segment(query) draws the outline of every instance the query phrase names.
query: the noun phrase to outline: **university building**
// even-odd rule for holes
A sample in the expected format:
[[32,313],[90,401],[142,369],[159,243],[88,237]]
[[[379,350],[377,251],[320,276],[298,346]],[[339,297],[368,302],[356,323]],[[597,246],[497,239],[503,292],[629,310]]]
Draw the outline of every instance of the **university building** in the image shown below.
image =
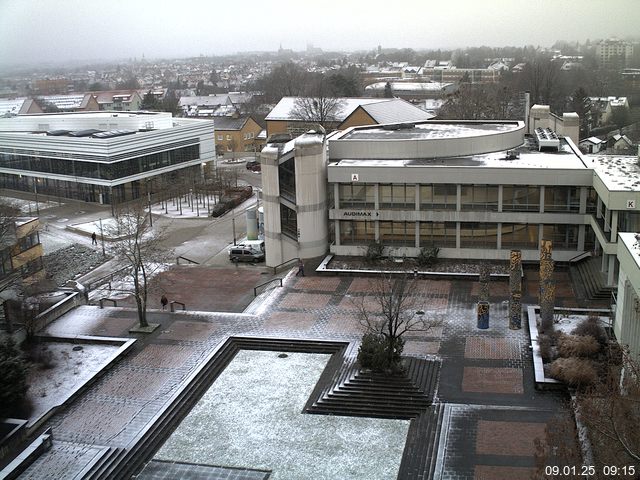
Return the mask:
[[[640,306],[640,258],[636,251],[621,267],[618,232],[640,232],[640,169],[638,157],[583,156],[571,138],[578,124],[574,114],[567,114],[565,119],[544,118],[543,109],[533,107],[527,123],[520,121],[434,121],[354,127],[325,136],[312,131],[284,144],[267,144],[261,155],[263,185],[266,262],[273,267],[294,257],[309,258],[327,254],[362,256],[373,241],[382,243],[388,255],[413,257],[424,247],[439,247],[441,257],[483,260],[505,260],[512,249],[521,249],[523,261],[538,261],[540,240],[552,240],[554,261],[569,262],[587,254],[601,256],[601,269],[610,287],[621,281],[634,293],[626,292]],[[636,350],[640,351],[639,306],[625,328],[636,332]],[[568,136],[557,135],[547,124],[563,120],[565,124],[557,126]]]
[[204,165],[215,160],[215,146],[213,121],[173,118],[169,112],[78,112],[60,114],[22,115],[0,119],[0,187],[106,204],[113,204],[133,200],[159,189],[179,176],[187,174],[198,175]]

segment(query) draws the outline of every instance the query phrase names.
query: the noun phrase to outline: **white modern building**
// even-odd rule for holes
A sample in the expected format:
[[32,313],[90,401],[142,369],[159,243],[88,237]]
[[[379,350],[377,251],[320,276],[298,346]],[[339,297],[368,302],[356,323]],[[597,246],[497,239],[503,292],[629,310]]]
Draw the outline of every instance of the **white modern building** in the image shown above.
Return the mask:
[[79,112],[75,113],[26,115],[0,119],[0,187],[101,203],[118,203],[138,198],[161,188],[178,176],[201,173],[203,166],[215,159],[214,127],[212,121],[175,118],[164,112]]
[[[640,248],[634,234],[625,235],[618,232],[640,232],[640,168],[638,156],[582,155],[572,140],[548,128],[527,126],[522,121],[429,121],[412,124],[394,124],[356,127],[326,135],[311,132],[283,144],[267,144],[261,155],[262,166],[266,260],[271,267],[294,258],[314,258],[326,254],[362,256],[372,242],[382,243],[388,256],[416,256],[423,247],[439,247],[441,257],[486,260],[505,260],[512,249],[520,249],[524,261],[538,261],[541,239],[552,240],[554,260],[567,263],[590,254],[597,257],[608,286],[613,287],[620,281],[616,330],[619,339],[633,339],[635,353],[640,352],[639,324],[640,308],[623,303],[633,289],[636,305],[640,296]],[[568,114],[564,128],[573,132],[574,117]],[[546,124],[547,120],[539,116],[536,125]],[[635,243],[631,249],[629,235]]]
[[602,257],[602,270],[607,273],[608,285],[615,285],[617,231],[632,231],[640,226],[640,180],[629,176],[630,169],[640,172],[635,156],[625,165],[620,158],[584,157],[572,141],[540,126],[529,135],[523,122],[428,121],[419,123],[356,127],[327,136],[310,133],[284,144],[270,144],[262,152],[267,264],[275,265],[294,257],[308,258],[329,252],[341,255],[362,255],[371,242],[381,242],[392,255],[416,256],[422,247],[439,246],[441,256],[453,258],[504,259],[513,247],[522,250],[524,260],[536,261],[541,238],[551,239],[554,244],[554,259],[565,262],[585,252],[597,251]]

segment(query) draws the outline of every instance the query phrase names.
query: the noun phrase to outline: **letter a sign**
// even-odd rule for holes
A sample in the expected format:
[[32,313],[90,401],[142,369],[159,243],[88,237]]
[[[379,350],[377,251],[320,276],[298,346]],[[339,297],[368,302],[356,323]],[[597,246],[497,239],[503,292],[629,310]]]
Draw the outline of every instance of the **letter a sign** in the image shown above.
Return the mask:
[[355,173],[353,174],[351,174],[351,181],[354,182],[355,182],[359,181],[359,175]]

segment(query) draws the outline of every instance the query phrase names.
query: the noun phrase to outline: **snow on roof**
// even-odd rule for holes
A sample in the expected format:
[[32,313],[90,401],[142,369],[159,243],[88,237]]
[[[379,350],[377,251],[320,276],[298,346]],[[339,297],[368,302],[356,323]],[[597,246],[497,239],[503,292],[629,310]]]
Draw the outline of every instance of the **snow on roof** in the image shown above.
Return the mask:
[[[443,90],[447,87],[453,85],[452,83],[430,82],[389,82],[391,87],[392,91],[401,92],[438,92]],[[373,84],[372,84],[365,87],[365,91],[383,91],[386,87],[387,82],[378,82]]]
[[18,114],[24,103],[28,99],[24,98],[8,99],[0,99],[0,115],[11,114]]
[[637,156],[619,156],[597,155],[585,155],[585,160],[588,166],[592,167],[600,179],[605,185],[609,191],[636,191],[640,190],[640,167]]
[[[342,122],[359,106],[384,101],[394,100],[392,99],[368,98],[339,98],[342,103],[341,108],[335,113],[336,121]],[[298,120],[294,115],[292,111],[295,109],[295,103],[297,99],[302,97],[283,97],[267,116],[265,120]]]
[[402,122],[417,122],[431,119],[435,116],[401,99],[393,99],[392,101],[382,102],[360,106],[379,124]]
[[599,137],[590,137],[588,138],[583,140],[579,143],[591,143],[597,145],[601,143],[605,143],[607,141],[597,138]]

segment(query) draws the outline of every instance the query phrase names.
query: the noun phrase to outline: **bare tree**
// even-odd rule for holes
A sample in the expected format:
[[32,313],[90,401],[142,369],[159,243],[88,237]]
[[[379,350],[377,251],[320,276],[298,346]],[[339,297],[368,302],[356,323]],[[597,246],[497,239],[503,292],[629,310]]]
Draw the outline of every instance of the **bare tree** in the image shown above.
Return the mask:
[[330,131],[330,124],[337,123],[339,114],[344,105],[344,100],[333,95],[327,80],[323,75],[318,75],[309,85],[306,96],[297,98],[294,103],[292,111],[292,116],[309,124],[317,124]]
[[637,427],[640,423],[640,367],[637,360],[624,351],[622,357],[622,365],[609,365],[608,374],[603,377],[602,381],[591,389],[578,395],[577,404],[595,450],[595,457],[596,463],[602,466],[607,465],[628,465],[640,462],[640,432]]
[[104,228],[109,236],[117,239],[111,244],[110,252],[114,257],[120,259],[127,268],[123,280],[127,286],[123,287],[123,291],[133,294],[136,304],[140,327],[148,327],[146,315],[148,303],[149,283],[151,278],[162,266],[170,254],[161,245],[163,238],[161,233],[152,229],[149,221],[149,217],[142,204],[134,204],[121,207],[115,214],[115,224]]
[[424,297],[418,294],[419,281],[406,275],[395,279],[390,274],[370,281],[370,288],[373,298],[359,297],[354,303],[358,311],[360,324],[365,328],[365,336],[373,335],[383,340],[385,361],[384,368],[394,370],[399,364],[404,341],[402,337],[406,334],[412,332],[427,332],[443,323],[441,318],[431,318],[424,315],[423,305]]

